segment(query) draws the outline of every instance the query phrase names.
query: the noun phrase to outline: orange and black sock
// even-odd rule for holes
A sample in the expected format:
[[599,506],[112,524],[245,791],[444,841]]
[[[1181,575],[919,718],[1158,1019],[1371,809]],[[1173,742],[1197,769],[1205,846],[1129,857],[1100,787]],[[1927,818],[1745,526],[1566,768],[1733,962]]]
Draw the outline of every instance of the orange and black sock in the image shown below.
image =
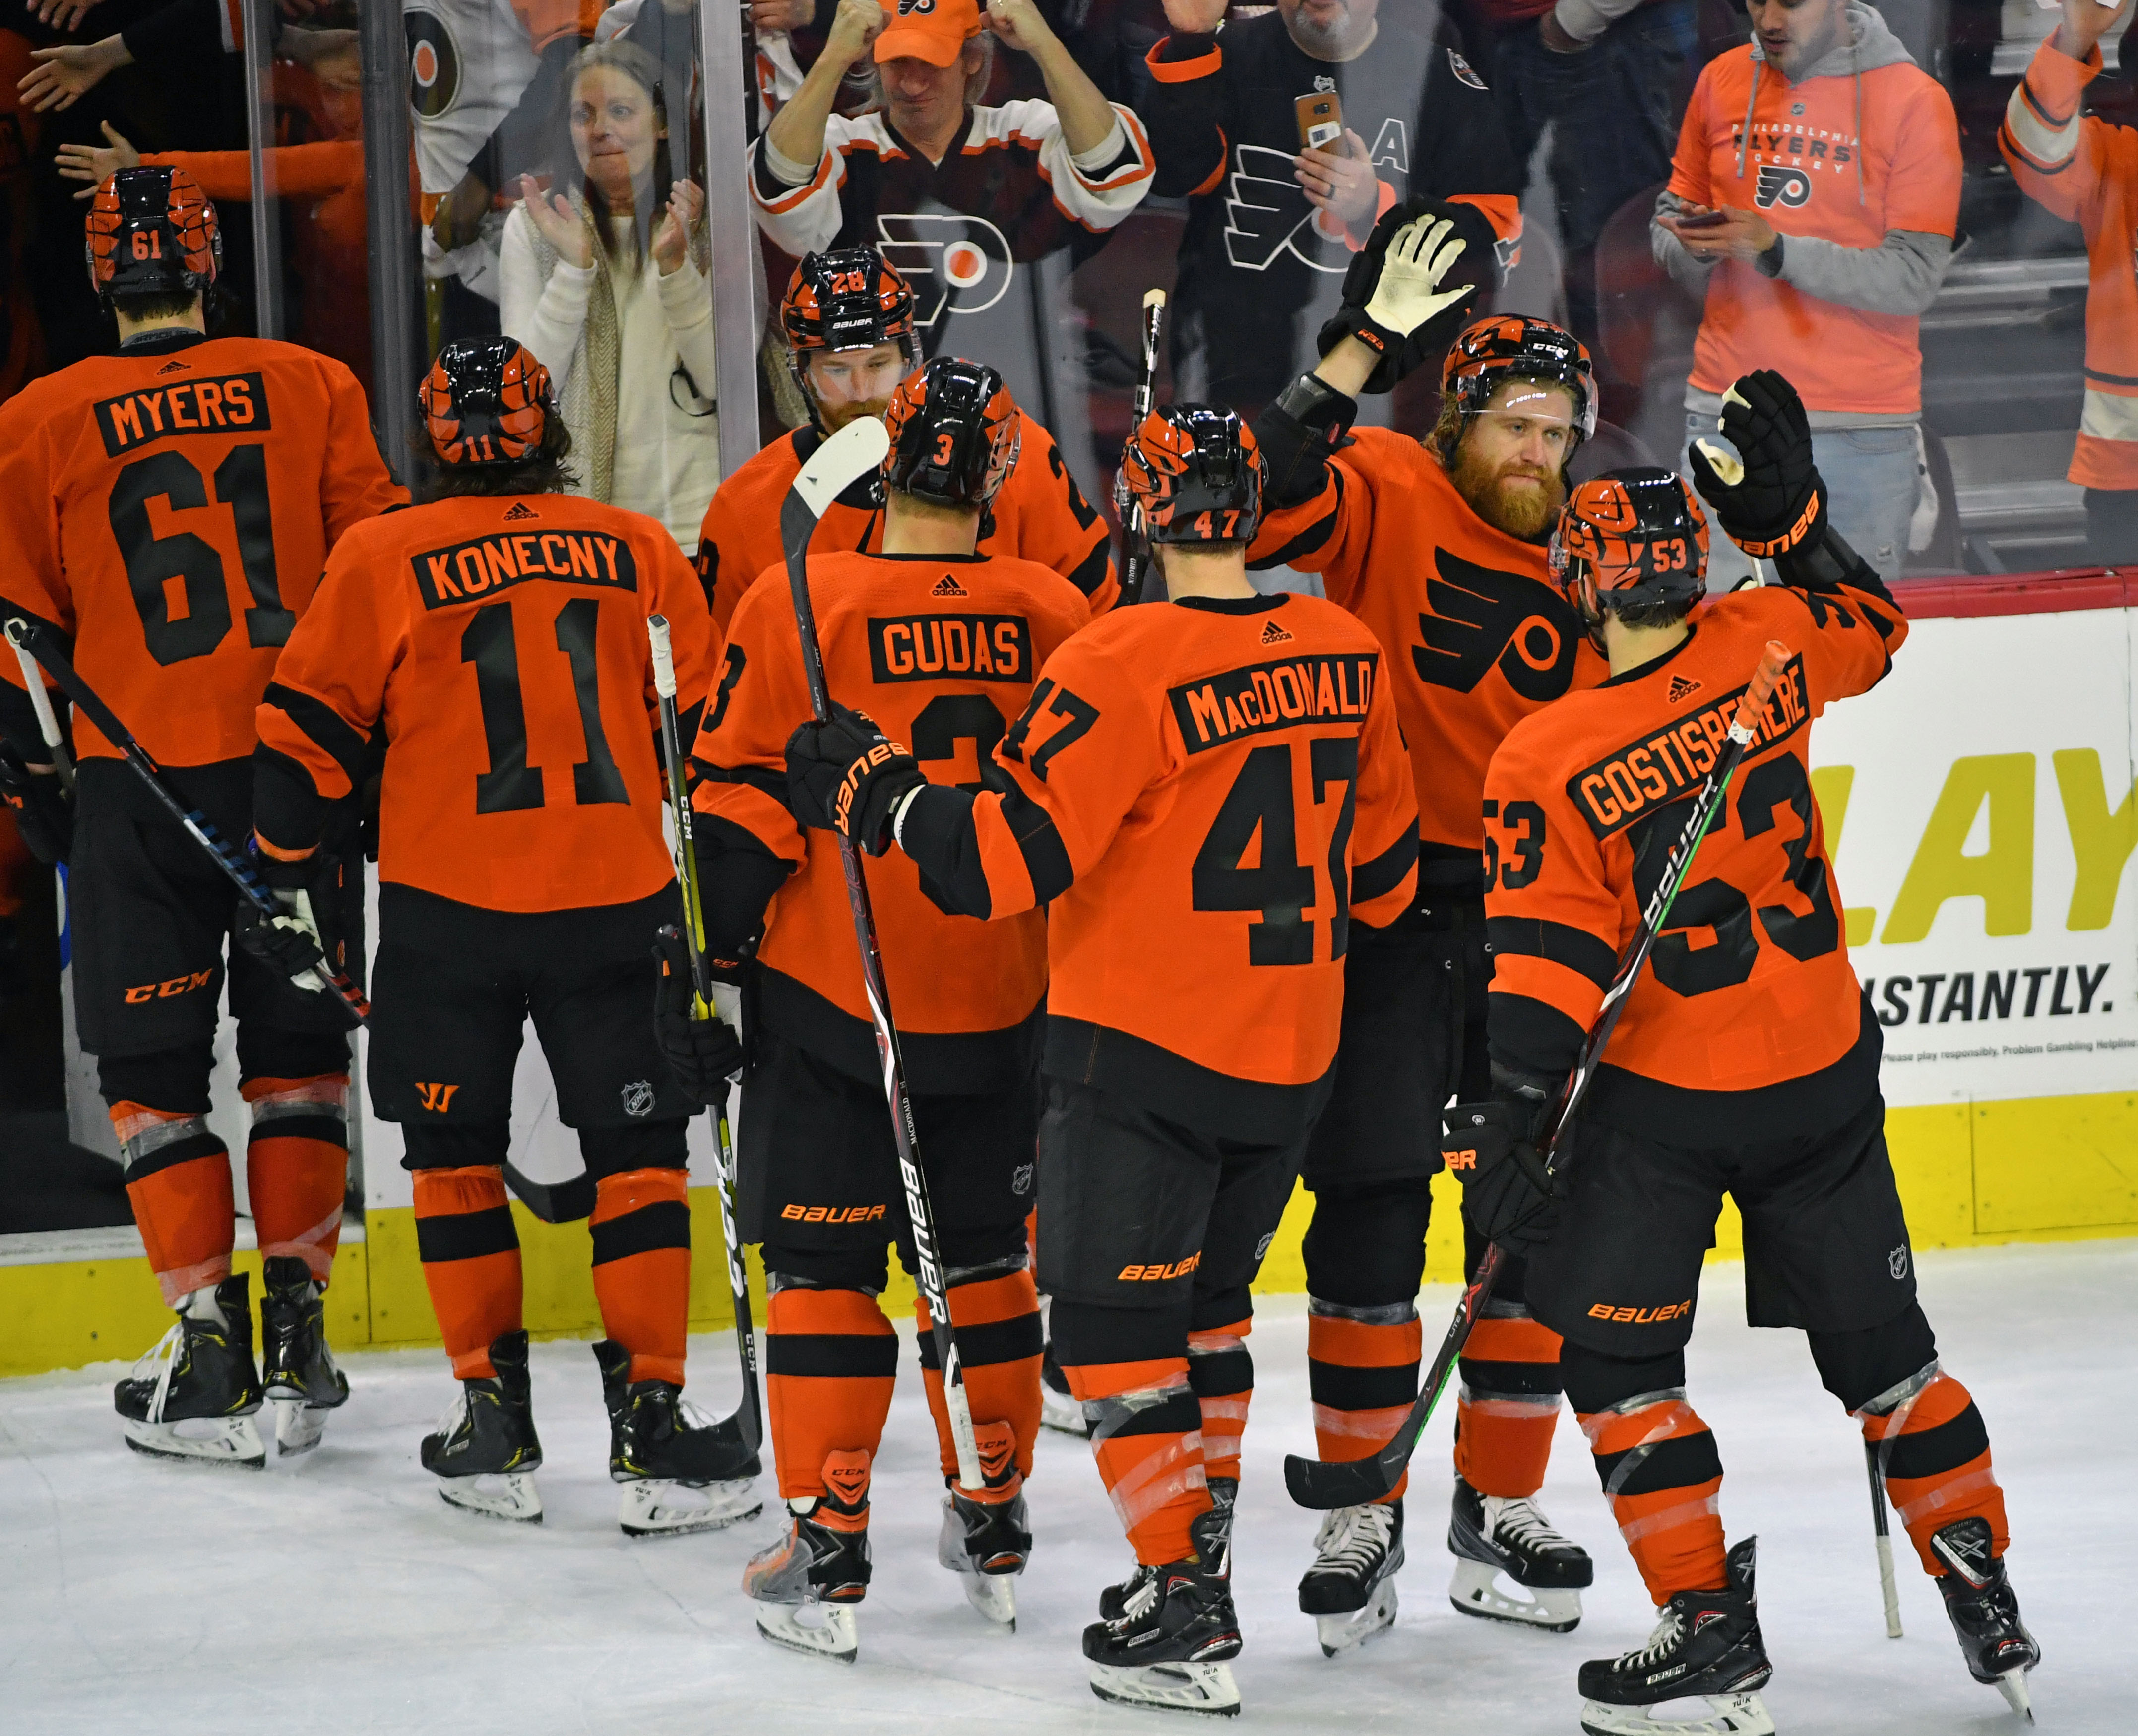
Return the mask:
[[1560,1337],[1535,1320],[1523,1304],[1495,1298],[1472,1331],[1458,1364],[1461,1381],[1453,1460],[1458,1475],[1484,1495],[1510,1499],[1535,1495],[1544,1480],[1561,1399]]
[[497,1338],[522,1327],[522,1273],[520,1251],[500,1166],[477,1165],[456,1168],[417,1169],[412,1175],[418,1250],[433,1309],[456,1378],[495,1378],[489,1348]]
[[1242,1443],[1253,1392],[1254,1373],[1252,1358],[1244,1341],[1253,1326],[1251,1315],[1216,1328],[1193,1330],[1189,1334],[1187,1366],[1189,1384],[1198,1402],[1205,1477],[1237,1481],[1240,1479]]
[[601,1178],[591,1218],[593,1283],[605,1333],[631,1353],[629,1381],[660,1380],[679,1387],[684,1382],[691,1262],[691,1227],[684,1169],[661,1167],[637,1168]]
[[1677,1387],[1639,1393],[1599,1411],[1579,1415],[1606,1496],[1610,1499],[1619,1529],[1656,1606],[1679,1590],[1721,1590],[1726,1583],[1725,1542],[1718,1508],[1722,1469],[1712,1434]]
[[[951,1272],[949,1300],[969,1408],[980,1442],[985,1488],[963,1491],[979,1501],[1007,1501],[1018,1492],[1031,1468],[1041,1409],[1040,1364],[1043,1343],[1036,1289],[1030,1269],[1021,1261],[1010,1270],[998,1266]],[[932,1329],[932,1318],[925,1297],[915,1297],[920,1355],[928,1400],[938,1433],[941,1468],[945,1477],[956,1477],[958,1468]]]
[[206,1115],[156,1109],[129,1100],[112,1104],[108,1112],[121,1148],[129,1197],[149,1261],[167,1305],[175,1306],[191,1292],[218,1285],[229,1276],[235,1232],[233,1183],[228,1150],[222,1139],[208,1130]]
[[1962,1519],[1979,1516],[1990,1525],[1992,1557],[2001,1557],[2009,1541],[2004,1495],[1994,1475],[1986,1427],[1966,1387],[1933,1363],[1901,1387],[1882,1394],[1857,1412],[1866,1439],[1877,1446],[1889,1497],[1928,1573],[1940,1578],[1951,1568],[1931,1547],[1933,1534]]
[[[1409,1300],[1377,1306],[1349,1306],[1311,1297],[1308,1329],[1310,1393],[1319,1456],[1326,1461],[1351,1461],[1371,1456],[1392,1438],[1417,1395],[1422,1351],[1422,1328],[1414,1306]],[[1407,1488],[1408,1471],[1385,1499],[1399,1499]]]
[[300,1259],[320,1286],[329,1280],[344,1207],[348,1163],[347,1102],[350,1080],[344,1073],[298,1079],[260,1078],[246,1081],[241,1093],[251,1107],[252,1124],[247,1146],[247,1187],[261,1256]]
[[[770,1273],[764,1355],[768,1406],[781,1496],[793,1499],[827,1495],[855,1503],[865,1497],[868,1465],[877,1451],[891,1400],[897,1368],[898,1344],[893,1327],[872,1295],[862,1290],[810,1287],[775,1270]],[[827,1481],[827,1465],[842,1470],[840,1479]]]

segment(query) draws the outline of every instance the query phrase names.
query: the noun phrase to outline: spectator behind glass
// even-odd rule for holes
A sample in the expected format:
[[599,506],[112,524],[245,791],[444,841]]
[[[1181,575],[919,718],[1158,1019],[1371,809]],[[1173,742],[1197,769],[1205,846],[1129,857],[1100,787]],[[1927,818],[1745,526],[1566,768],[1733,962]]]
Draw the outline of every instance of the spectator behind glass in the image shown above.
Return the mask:
[[[1806,404],[1834,529],[1889,581],[1901,573],[1920,491],[1921,356],[1917,318],[1935,297],[1951,253],[1963,172],[1956,122],[1949,95],[1916,65],[1872,7],[1855,0],[1750,0],[1754,41],[1721,55],[1702,71],[1684,120],[1672,175],[1652,223],[1654,256],[1682,284],[1706,295],[1686,399],[1686,438],[1717,436],[1721,396],[1739,376],[1763,367],[1784,372]],[[1711,515],[1710,589],[1726,589],[1750,568]]]
[[586,48],[578,57],[568,89],[568,125],[578,169],[567,195],[522,178],[523,202],[505,222],[501,252],[503,329],[532,349],[558,383],[560,412],[573,436],[573,462],[585,495],[658,519],[680,542],[694,538],[720,480],[715,349],[702,188],[671,172],[670,130],[657,62],[639,46],[620,40]]
[[[1147,66],[1155,81],[1145,110],[1158,158],[1157,193],[1192,199],[1175,296],[1172,358],[1184,393],[1229,405],[1252,418],[1316,360],[1319,328],[1338,310],[1345,271],[1382,212],[1410,198],[1430,199],[1466,241],[1462,270],[1486,292],[1520,241],[1521,164],[1509,152],[1486,83],[1439,32],[1438,8],[1407,0],[1280,0],[1275,12],[1227,22],[1225,0],[1164,0],[1172,33],[1151,48]],[[1305,149],[1310,128],[1336,125],[1311,105],[1333,94],[1340,105],[1342,134],[1321,148]]]
[[2138,563],[2138,278],[2133,272],[2134,243],[2138,238],[2138,132],[2080,113],[2085,89],[2102,71],[2098,40],[2130,12],[2129,3],[2113,8],[2091,0],[2064,0],[2062,24],[2041,46],[2009,101],[1999,144],[2021,188],[2058,217],[2081,224],[2090,255],[2083,409],[2068,480],[2084,487],[2089,559],[2105,566]]
[[1682,67],[1697,38],[1697,0],[1472,0],[1472,12],[1491,46],[1482,51],[1514,159],[1525,171],[1548,124],[1555,121],[1548,163],[1560,235],[1569,324],[1591,351],[1600,354],[1594,252],[1605,223],[1629,200],[1643,195],[1670,174]]

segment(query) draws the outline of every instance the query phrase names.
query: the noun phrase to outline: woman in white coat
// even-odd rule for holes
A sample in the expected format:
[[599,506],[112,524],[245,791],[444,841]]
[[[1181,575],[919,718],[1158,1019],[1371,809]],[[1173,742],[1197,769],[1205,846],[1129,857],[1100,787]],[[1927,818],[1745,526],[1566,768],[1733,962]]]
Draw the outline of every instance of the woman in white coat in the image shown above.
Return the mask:
[[632,42],[615,41],[589,46],[576,61],[567,98],[567,122],[578,171],[568,191],[543,190],[531,177],[522,177],[522,203],[509,216],[501,240],[501,327],[534,351],[559,383],[560,411],[571,431],[582,493],[661,520],[686,550],[695,546],[703,515],[720,480],[714,341],[703,189],[671,173],[670,129],[658,62]]

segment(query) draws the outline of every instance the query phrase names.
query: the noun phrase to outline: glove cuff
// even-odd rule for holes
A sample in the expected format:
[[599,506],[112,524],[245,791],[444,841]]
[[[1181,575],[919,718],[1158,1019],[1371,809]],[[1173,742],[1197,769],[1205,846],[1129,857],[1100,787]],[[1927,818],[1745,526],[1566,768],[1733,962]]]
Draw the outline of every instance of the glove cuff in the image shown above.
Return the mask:
[[1881,595],[1887,595],[1881,577],[1822,515],[1818,535],[1801,542],[1775,558],[1776,572],[1784,585],[1807,591],[1829,592],[1838,591],[1844,583]]
[[1813,471],[1809,498],[1793,521],[1779,531],[1767,535],[1743,536],[1732,530],[1730,534],[1744,553],[1751,558],[1778,560],[1799,549],[1818,543],[1827,534],[1828,509],[1827,490],[1823,479]]
[[1356,337],[1379,357],[1373,372],[1360,389],[1363,395],[1381,395],[1391,391],[1401,376],[1401,366],[1406,344],[1405,335],[1394,332],[1369,316],[1363,304],[1346,304],[1321,327],[1317,337],[1317,356],[1326,357],[1345,337]]

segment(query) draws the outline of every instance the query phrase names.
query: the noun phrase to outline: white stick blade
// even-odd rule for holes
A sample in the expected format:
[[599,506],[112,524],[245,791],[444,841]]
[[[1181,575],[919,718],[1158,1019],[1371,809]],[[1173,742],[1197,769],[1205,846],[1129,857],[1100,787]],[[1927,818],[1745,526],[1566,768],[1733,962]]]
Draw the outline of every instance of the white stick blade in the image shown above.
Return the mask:
[[859,477],[880,466],[889,450],[889,439],[884,424],[872,417],[861,417],[825,441],[805,465],[792,485],[817,517],[821,518],[840,494]]

